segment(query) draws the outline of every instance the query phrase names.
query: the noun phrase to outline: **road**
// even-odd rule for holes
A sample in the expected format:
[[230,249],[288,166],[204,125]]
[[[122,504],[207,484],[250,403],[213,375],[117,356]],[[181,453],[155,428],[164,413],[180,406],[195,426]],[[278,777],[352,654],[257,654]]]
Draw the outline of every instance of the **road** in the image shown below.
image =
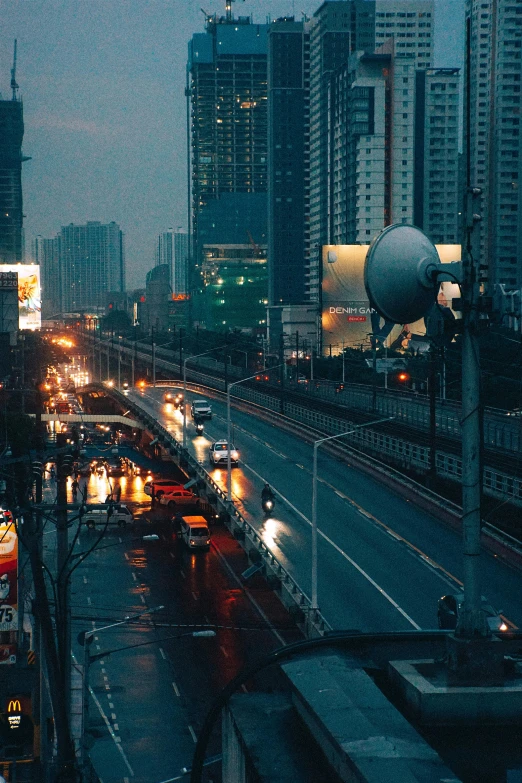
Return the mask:
[[[157,783],[186,778],[182,769],[190,768],[197,732],[214,696],[247,662],[285,642],[301,638],[277,600],[260,578],[243,585],[239,576],[249,565],[239,545],[225,529],[214,528],[212,549],[206,553],[191,553],[172,534],[168,515],[150,512],[150,501],[143,492],[144,476],[113,478],[111,488],[122,486],[122,502],[129,502],[135,509],[137,519],[133,527],[109,529],[84,562],[73,572],[71,595],[74,665],[82,666],[84,650],[78,643],[78,633],[118,623],[125,618],[161,606],[165,609],[96,634],[90,649],[90,656],[113,651],[90,664],[89,681],[91,689],[87,738],[93,763],[104,783]],[[90,476],[87,486],[89,502],[103,502],[110,489],[105,474]],[[45,560],[51,568],[57,556],[54,526],[48,521],[44,534]],[[82,529],[74,553],[86,552],[97,540],[98,532]],[[45,480],[45,501],[54,500],[55,482]],[[215,637],[192,637],[193,630],[214,629]],[[275,673],[256,683],[256,688],[271,687]],[[219,737],[214,738],[211,755],[220,753]],[[159,540],[143,540],[143,535],[158,534]],[[71,516],[70,541],[77,525]]]
[[[319,577],[318,582],[319,607],[333,628],[357,628],[364,632],[436,627],[436,602],[442,594],[459,590],[462,574],[461,541],[457,533],[411,503],[383,488],[377,481],[319,451],[318,472]],[[240,466],[232,472],[232,490],[237,506],[308,595],[311,583],[311,491],[312,447],[278,428],[241,411],[233,410],[233,443],[241,454]],[[522,626],[522,609],[520,602],[522,574],[485,552],[481,565],[483,588],[489,599],[517,627]],[[226,438],[226,404],[213,399],[213,419],[205,425],[205,435],[196,437],[192,423],[188,418],[189,448],[222,486],[226,487],[226,470],[211,470],[207,456],[210,440]],[[143,392],[131,391],[128,396],[158,418],[181,441],[182,415],[163,402],[162,390],[149,388]],[[260,511],[259,497],[264,480],[276,489],[278,500],[274,517],[265,521]]]

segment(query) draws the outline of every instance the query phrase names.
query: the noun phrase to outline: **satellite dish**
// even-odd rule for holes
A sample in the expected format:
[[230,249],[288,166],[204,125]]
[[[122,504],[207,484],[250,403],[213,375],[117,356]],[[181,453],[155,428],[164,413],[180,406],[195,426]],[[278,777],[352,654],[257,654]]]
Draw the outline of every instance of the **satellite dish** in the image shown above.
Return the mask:
[[442,266],[438,253],[434,245],[422,231],[414,226],[395,224],[386,228],[375,238],[370,246],[365,262],[364,277],[365,288],[371,303],[381,316],[390,321],[402,324],[415,322],[425,315],[434,303],[439,289]]

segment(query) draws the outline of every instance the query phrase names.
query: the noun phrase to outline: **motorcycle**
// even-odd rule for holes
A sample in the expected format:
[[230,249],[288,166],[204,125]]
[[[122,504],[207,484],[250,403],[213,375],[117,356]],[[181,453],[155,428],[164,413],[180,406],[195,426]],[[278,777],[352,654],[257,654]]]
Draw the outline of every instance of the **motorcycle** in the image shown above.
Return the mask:
[[275,499],[273,498],[268,497],[263,499],[262,500],[262,509],[265,514],[268,514],[272,512],[274,508],[275,504]]
[[196,431],[196,432],[198,435],[202,435],[204,430],[204,426],[203,423],[197,423],[195,427]]

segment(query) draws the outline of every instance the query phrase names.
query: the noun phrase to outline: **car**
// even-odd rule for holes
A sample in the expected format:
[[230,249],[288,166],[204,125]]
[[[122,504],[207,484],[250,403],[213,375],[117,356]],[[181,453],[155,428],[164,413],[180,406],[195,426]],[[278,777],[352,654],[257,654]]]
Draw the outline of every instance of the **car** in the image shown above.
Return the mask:
[[206,399],[202,398],[197,398],[193,400],[191,407],[191,412],[192,418],[207,419],[211,420],[212,416],[212,412],[210,403]]
[[149,479],[144,486],[144,493],[152,497],[153,486],[154,488],[154,494],[157,499],[160,499],[165,492],[170,492],[176,490],[183,489],[183,486],[179,482],[172,479]]
[[182,391],[177,391],[173,390],[171,391],[166,391],[163,396],[165,402],[170,403],[176,408],[181,408],[184,399],[184,395]]
[[[439,628],[446,630],[455,630],[458,620],[459,614],[463,607],[464,597],[463,593],[444,595],[439,599],[437,612]],[[492,632],[504,632],[510,629],[502,617],[500,612],[494,609],[486,598],[482,595],[481,600],[481,609],[485,613],[489,627]]]
[[159,502],[161,505],[165,505],[171,510],[182,505],[199,505],[200,499],[192,492],[181,487],[169,491],[165,491],[159,498]]
[[[209,453],[209,459],[212,465],[228,464],[228,443],[225,439],[224,440],[216,441],[210,446]],[[239,454],[234,445],[231,443],[230,450],[230,460],[232,464],[237,465],[239,461]]]
[[84,515],[84,521],[88,529],[95,529],[96,526],[116,525],[122,527],[133,522],[133,515],[126,505],[117,503],[109,503],[97,508],[87,508]]

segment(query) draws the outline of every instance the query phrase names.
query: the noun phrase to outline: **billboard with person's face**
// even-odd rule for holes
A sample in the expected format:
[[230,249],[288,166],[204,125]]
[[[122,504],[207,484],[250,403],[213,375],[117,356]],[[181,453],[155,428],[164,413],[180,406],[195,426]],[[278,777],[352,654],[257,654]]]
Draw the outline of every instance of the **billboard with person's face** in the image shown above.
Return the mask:
[[0,274],[8,272],[17,273],[18,277],[18,328],[21,330],[35,330],[41,328],[41,299],[40,276],[40,266],[33,264],[0,264]]
[[[362,348],[369,348],[371,344],[370,334],[376,335],[381,342],[388,338],[387,344],[399,350],[408,348],[413,337],[422,338],[426,333],[424,318],[412,324],[397,325],[386,322],[372,309],[364,285],[364,265],[369,246],[365,245],[325,245],[322,251],[322,318],[323,352],[328,353],[333,346],[333,353],[339,353],[343,347]],[[458,286],[453,283],[442,283],[437,301],[441,307],[450,307],[452,298],[460,297]],[[435,245],[442,263],[461,260],[461,245]]]

